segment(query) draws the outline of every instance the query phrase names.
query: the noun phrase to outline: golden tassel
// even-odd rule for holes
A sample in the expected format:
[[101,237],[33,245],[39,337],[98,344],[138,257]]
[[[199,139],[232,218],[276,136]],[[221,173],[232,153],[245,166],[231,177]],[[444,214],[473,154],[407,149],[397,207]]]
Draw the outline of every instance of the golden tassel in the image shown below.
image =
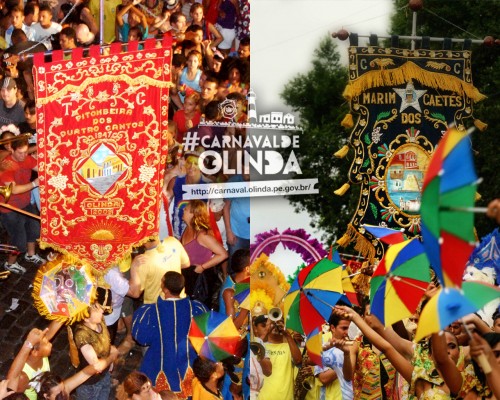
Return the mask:
[[338,158],[343,158],[347,155],[349,150],[349,146],[348,145],[344,145],[343,147],[338,150],[338,151],[334,153],[334,156]]
[[334,191],[334,195],[335,194],[339,196],[343,196],[347,191],[350,187],[350,185],[349,183],[345,183],[338,189]]
[[348,113],[349,114],[346,114],[341,123],[341,126],[345,128],[346,129],[352,129],[354,125],[353,120],[352,114]]
[[485,123],[478,119],[474,119],[474,125],[480,132],[484,132],[488,127],[488,124]]
[[475,197],[474,199],[476,203],[478,201],[481,200],[482,197],[480,193],[478,192],[475,193]]

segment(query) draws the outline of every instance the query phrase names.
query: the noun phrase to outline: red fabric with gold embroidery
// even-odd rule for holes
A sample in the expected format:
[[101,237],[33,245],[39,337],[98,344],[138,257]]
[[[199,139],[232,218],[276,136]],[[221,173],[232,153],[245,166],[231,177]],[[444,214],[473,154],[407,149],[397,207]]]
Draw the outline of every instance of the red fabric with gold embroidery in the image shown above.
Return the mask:
[[75,49],[68,60],[63,60],[62,51],[53,52],[53,62],[45,63],[41,54],[34,57],[34,71],[37,102],[37,132],[41,206],[41,246],[48,246],[90,262],[95,269],[103,271],[130,253],[132,247],[158,234],[161,187],[167,153],[168,91],[170,79],[171,39],[165,39],[157,49],[154,40],[145,41],[143,50],[137,50],[137,43],[129,43],[127,52],[121,52],[121,44],[112,44],[108,55],[101,55],[99,46],[90,47],[88,56],[82,58],[82,49]]

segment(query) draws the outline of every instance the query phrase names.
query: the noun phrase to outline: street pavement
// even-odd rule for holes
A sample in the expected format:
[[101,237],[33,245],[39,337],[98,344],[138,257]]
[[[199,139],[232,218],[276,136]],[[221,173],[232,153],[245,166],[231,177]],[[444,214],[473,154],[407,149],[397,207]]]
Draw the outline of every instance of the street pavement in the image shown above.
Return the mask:
[[[6,280],[0,280],[0,379],[4,379],[13,359],[19,350],[29,331],[35,327],[43,329],[51,322],[40,316],[33,304],[32,293],[33,288],[32,284],[37,270],[37,266],[24,260],[24,256],[20,255],[18,263],[26,268],[27,272],[23,275],[11,274]],[[67,331],[64,325],[52,341],[53,347],[50,359],[51,370],[60,375],[63,379],[77,372],[71,365],[69,358]],[[120,382],[132,371],[137,369],[142,358],[142,354],[140,346],[135,346],[126,356],[119,359],[112,376],[116,381]],[[0,271],[3,271],[3,267],[7,254],[0,254]],[[118,346],[123,337],[120,333],[117,337],[115,345]],[[6,243],[4,234],[0,234],[0,243]],[[114,390],[109,398],[115,399]],[[41,252],[42,257],[47,253]]]

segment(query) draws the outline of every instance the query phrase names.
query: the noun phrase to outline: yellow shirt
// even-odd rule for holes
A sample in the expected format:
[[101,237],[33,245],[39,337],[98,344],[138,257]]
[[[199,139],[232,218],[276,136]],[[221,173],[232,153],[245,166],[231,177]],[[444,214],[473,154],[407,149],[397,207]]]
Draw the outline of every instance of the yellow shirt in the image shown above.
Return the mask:
[[269,377],[265,377],[263,386],[259,393],[258,398],[260,400],[293,400],[293,387],[294,383],[293,378],[293,367],[291,353],[288,342],[276,344],[270,343],[265,343],[266,353],[269,357],[272,364],[272,373]]
[[219,392],[218,395],[217,395],[211,392],[204,387],[199,380],[195,377],[192,383],[193,387],[193,391],[192,400],[220,400],[224,398],[222,396]]
[[189,265],[189,257],[181,243],[173,237],[167,237],[162,243],[155,248],[146,251],[144,254],[147,260],[144,264],[139,267],[139,275],[141,283],[141,290],[144,290],[144,304],[153,304],[157,302],[158,297],[162,291],[161,288],[161,280],[164,274],[169,271],[173,271],[181,273],[181,265]]
[[[103,39],[105,43],[111,43],[115,41],[115,35],[116,13],[116,9],[118,5],[122,4],[122,0],[104,0],[104,35]],[[100,0],[90,0],[89,8],[98,28],[100,28],[100,11],[99,13]]]

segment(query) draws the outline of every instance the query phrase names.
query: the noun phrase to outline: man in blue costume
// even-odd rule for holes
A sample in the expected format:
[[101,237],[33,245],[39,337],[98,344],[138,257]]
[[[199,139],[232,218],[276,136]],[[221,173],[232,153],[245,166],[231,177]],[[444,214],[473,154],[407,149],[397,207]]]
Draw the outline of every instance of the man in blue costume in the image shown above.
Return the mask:
[[137,310],[134,314],[132,330],[132,334],[136,341],[143,345],[149,346],[145,354],[140,368],[151,380],[158,391],[165,390],[170,390],[184,398],[191,396],[192,392],[191,382],[194,377],[191,366],[197,355],[187,339],[192,317],[203,313],[207,311],[206,307],[200,302],[186,298],[179,298],[184,286],[184,277],[177,272],[167,271],[162,279],[162,293],[158,298],[157,303],[144,305]]

